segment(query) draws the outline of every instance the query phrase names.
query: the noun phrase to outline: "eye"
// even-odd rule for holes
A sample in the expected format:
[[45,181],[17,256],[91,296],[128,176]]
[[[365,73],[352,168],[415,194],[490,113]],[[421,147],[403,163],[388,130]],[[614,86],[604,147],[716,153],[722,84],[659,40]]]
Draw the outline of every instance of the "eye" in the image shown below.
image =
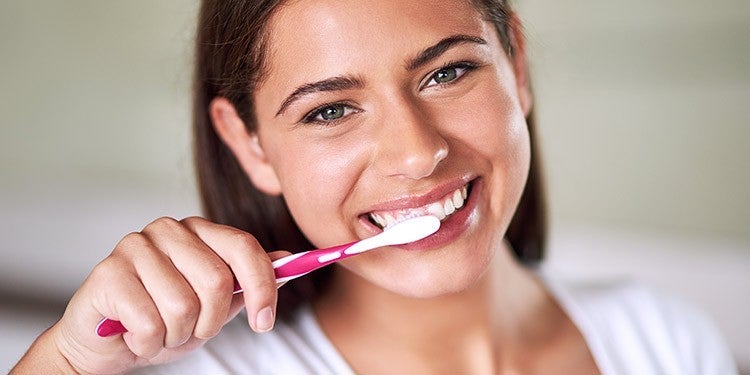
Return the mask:
[[331,123],[355,112],[356,110],[347,104],[341,103],[335,103],[333,104],[326,104],[317,108],[306,114],[302,120],[303,123]]
[[440,70],[433,75],[433,80],[437,83],[444,83],[452,81],[458,77],[459,72],[457,68],[446,68]]
[[337,105],[328,106],[317,111],[317,115],[316,118],[319,117],[323,120],[334,120],[343,117],[345,111],[345,107],[340,104],[335,104]]
[[427,83],[422,87],[424,88],[436,85],[440,85],[449,84],[458,79],[468,72],[476,68],[476,65],[466,62],[461,62],[448,65],[437,70],[429,76]]

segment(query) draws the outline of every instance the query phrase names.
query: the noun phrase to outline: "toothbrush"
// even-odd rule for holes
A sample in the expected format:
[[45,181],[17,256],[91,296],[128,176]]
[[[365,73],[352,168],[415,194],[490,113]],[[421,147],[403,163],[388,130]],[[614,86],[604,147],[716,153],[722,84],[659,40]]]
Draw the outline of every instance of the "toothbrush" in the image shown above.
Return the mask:
[[[433,216],[421,216],[403,221],[374,236],[362,240],[327,248],[307,251],[290,255],[276,260],[272,263],[275,270],[277,287],[281,287],[286,282],[304,275],[322,267],[349,257],[380,247],[405,244],[417,241],[434,233],[440,228],[440,222],[438,218]],[[127,332],[126,328],[118,321],[105,318],[96,326],[96,334],[101,337],[107,337]],[[234,295],[243,291],[235,280]]]

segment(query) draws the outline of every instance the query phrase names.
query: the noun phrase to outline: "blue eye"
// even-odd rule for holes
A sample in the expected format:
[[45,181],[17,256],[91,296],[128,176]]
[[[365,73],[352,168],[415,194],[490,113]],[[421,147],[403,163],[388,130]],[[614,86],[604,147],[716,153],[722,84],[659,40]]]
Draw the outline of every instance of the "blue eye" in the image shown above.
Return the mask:
[[349,115],[355,111],[355,109],[343,103],[335,103],[333,104],[326,104],[317,108],[305,115],[301,122],[305,123],[330,123]]
[[428,87],[438,85],[448,84],[460,78],[468,72],[476,68],[476,65],[469,63],[463,62],[453,64],[440,68],[430,75],[428,81],[423,87]]
[[455,79],[459,76],[459,72],[457,68],[445,68],[447,69],[442,69],[436,72],[433,76],[433,80],[437,83],[444,83],[449,82]]
[[337,105],[332,105],[324,108],[318,111],[318,115],[322,119],[327,121],[337,119],[343,117],[345,111],[345,107],[340,104],[335,104]]

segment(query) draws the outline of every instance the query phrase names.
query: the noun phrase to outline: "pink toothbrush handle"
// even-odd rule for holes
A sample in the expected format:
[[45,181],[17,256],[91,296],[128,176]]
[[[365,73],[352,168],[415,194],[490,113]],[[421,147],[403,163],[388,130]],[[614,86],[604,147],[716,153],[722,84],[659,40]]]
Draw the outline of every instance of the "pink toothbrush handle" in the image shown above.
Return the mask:
[[284,282],[304,275],[317,269],[335,262],[350,256],[343,252],[357,242],[354,242],[323,249],[314,250],[295,254],[277,260],[273,262],[275,273],[277,283]]
[[[306,274],[312,271],[350,256],[349,254],[345,254],[344,250],[350,247],[356,242],[335,246],[330,248],[320,249],[294,254],[279,259],[273,262],[277,285],[278,288],[288,281]],[[120,321],[105,318],[96,326],[96,332],[99,337],[107,337],[128,332],[127,328],[122,325]],[[243,291],[239,284],[235,279],[234,295]]]

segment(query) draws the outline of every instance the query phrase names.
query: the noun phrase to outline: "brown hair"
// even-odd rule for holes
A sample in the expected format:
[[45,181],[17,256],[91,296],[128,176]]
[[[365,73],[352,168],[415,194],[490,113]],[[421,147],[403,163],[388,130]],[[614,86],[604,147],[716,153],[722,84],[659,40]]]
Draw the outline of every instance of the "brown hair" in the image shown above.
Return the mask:
[[[265,249],[302,251],[314,248],[294,222],[282,197],[268,196],[255,188],[230,151],[215,133],[208,112],[209,104],[214,97],[225,97],[234,105],[239,115],[252,132],[257,126],[254,115],[253,92],[264,74],[265,30],[268,21],[284,0],[258,0],[250,1],[204,0],[199,15],[196,42],[193,115],[194,154],[199,190],[204,213],[209,220],[239,228],[253,234]],[[539,157],[532,115],[527,118],[532,145],[532,153],[529,175],[522,197],[506,234],[516,256],[522,263],[536,263],[542,259],[546,227]],[[287,316],[300,304],[310,300],[324,290],[331,274],[330,268],[317,271],[303,278],[291,282],[279,291],[279,316]],[[476,8],[490,21],[494,23],[501,41],[509,56],[513,56],[518,41],[514,41],[511,27],[517,27],[507,0],[472,0]]]

